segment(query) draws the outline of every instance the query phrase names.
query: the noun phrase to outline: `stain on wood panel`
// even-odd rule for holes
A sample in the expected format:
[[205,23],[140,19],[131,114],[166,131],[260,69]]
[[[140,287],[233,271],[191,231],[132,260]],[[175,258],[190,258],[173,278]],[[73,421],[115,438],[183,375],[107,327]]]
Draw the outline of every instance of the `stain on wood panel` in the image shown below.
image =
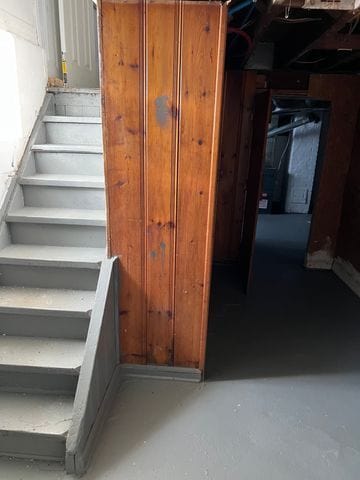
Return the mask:
[[120,255],[120,342],[123,362],[145,363],[146,359],[145,312],[144,257],[144,224],[143,171],[143,109],[141,93],[143,81],[142,60],[142,7],[140,3],[123,3],[104,0],[101,2],[100,19],[102,54],[102,70],[105,168],[108,224],[108,247],[109,255]]
[[337,75],[311,75],[308,95],[314,99],[327,100],[331,102],[331,111],[325,153],[313,215],[306,263],[308,267],[317,268],[331,268],[334,257],[337,236],[341,215],[342,201],[347,174],[349,168],[360,100],[359,78],[355,76]]
[[172,1],[165,3],[149,3],[147,7],[146,44],[147,84],[146,97],[147,123],[145,156],[146,200],[146,218],[147,228],[145,234],[146,241],[147,309],[147,363],[172,365],[173,361],[173,326],[174,318],[173,295],[175,220],[175,184],[177,153],[177,125],[178,109],[177,102],[178,80],[178,28],[180,11],[177,2]]
[[184,5],[183,16],[181,90],[180,127],[180,143],[178,173],[178,195],[176,260],[175,311],[176,316],[174,353],[175,357],[175,365],[203,368],[204,358],[211,260],[215,189],[217,166],[221,93],[222,85],[223,52],[226,12],[225,8],[217,3],[193,3],[189,2]]

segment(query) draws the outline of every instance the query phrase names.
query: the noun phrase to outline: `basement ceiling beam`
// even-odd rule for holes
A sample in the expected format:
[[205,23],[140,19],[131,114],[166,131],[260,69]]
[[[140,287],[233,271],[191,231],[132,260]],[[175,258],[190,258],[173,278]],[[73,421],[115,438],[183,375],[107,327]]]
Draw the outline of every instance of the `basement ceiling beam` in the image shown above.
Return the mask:
[[[338,32],[348,23],[354,18],[354,12],[346,12],[341,14],[332,24],[332,25],[319,35],[318,38],[312,40],[303,48],[294,54],[285,62],[284,61],[285,66],[289,66],[308,52],[315,49],[329,49],[327,48],[321,47],[323,41],[325,46],[327,41],[330,46],[330,39],[339,35]],[[341,45],[337,46],[332,45],[334,50],[341,48],[351,48],[349,47],[341,47]],[[354,37],[358,37],[355,34]],[[344,41],[343,37],[341,41]]]
[[325,35],[317,40],[312,45],[312,49],[317,50],[360,50],[360,35],[336,34],[330,35]]

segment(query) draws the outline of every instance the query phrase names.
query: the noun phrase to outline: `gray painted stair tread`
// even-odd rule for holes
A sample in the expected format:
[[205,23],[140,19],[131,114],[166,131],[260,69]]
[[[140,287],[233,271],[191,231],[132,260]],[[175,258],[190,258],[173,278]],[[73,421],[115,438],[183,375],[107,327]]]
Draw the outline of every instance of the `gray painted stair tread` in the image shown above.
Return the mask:
[[28,367],[37,367],[57,369],[79,369],[83,360],[85,342],[81,340],[52,338],[28,337],[0,335],[0,365],[6,365]]
[[24,394],[0,392],[0,430],[5,431],[17,431],[53,435],[66,435],[71,423],[73,407],[73,398],[69,396]]
[[25,176],[20,179],[19,183],[25,185],[34,185],[57,186],[70,186],[83,187],[104,188],[104,176],[78,175],[71,175],[49,174],[45,174],[37,173],[30,176]]
[[74,123],[95,124],[101,124],[101,118],[99,117],[91,117],[65,116],[61,116],[59,115],[53,116],[47,115],[49,116],[44,116],[43,121],[46,123]]
[[0,263],[23,264],[28,264],[28,265],[41,263],[58,262],[61,267],[64,264],[79,264],[80,266],[84,264],[99,264],[105,257],[105,249],[101,248],[67,247],[18,244],[11,244],[0,250]]
[[102,145],[77,145],[55,144],[36,144],[32,146],[31,150],[36,152],[49,152],[72,153],[98,153],[103,154],[103,149]]
[[0,309],[7,310],[16,309],[41,310],[61,312],[77,312],[85,314],[92,310],[96,293],[92,291],[80,290],[46,289],[42,288],[9,287],[3,286],[0,289]]
[[103,210],[77,209],[61,208],[22,207],[23,208],[9,212],[5,221],[13,222],[42,223],[84,225],[88,225],[105,226],[105,211]]

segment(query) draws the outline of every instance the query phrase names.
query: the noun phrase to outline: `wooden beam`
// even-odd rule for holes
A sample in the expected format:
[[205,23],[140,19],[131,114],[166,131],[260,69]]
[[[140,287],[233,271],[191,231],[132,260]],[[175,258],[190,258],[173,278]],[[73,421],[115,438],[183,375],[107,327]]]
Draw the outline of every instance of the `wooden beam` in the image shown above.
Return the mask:
[[346,12],[340,14],[338,18],[324,31],[315,39],[313,39],[307,44],[302,48],[294,54],[285,62],[284,62],[286,66],[289,66],[308,52],[315,49],[321,49],[319,47],[324,38],[329,39],[337,35],[340,30],[348,23],[354,18],[353,12]]
[[312,44],[312,49],[315,50],[360,50],[360,34],[354,34],[350,35],[346,34],[338,34],[325,34]]

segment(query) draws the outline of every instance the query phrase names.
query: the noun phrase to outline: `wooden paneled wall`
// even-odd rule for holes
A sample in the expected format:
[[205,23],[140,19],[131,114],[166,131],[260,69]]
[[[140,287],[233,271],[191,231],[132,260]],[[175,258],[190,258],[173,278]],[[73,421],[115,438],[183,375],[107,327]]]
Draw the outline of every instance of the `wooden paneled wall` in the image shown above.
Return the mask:
[[252,132],[252,121],[254,97],[256,88],[256,71],[244,71],[228,70],[225,75],[220,148],[220,157],[218,170],[216,218],[215,231],[214,260],[220,262],[239,261],[247,181],[250,153],[250,147]]
[[149,363],[204,368],[208,304],[212,249],[215,190],[218,151],[224,53],[226,29],[226,7],[219,2],[163,0],[102,0],[100,7],[100,28],[102,63],[103,121],[108,223],[108,254],[120,256],[120,307],[121,361],[127,363]]
[[309,84],[308,97],[320,100],[325,100],[331,102],[330,118],[323,164],[321,168],[319,184],[315,202],[308,248],[307,266],[311,268],[331,269],[335,253],[338,231],[340,225],[342,204],[347,175],[349,170],[355,137],[360,103],[360,80],[358,76],[336,75],[311,75]]

